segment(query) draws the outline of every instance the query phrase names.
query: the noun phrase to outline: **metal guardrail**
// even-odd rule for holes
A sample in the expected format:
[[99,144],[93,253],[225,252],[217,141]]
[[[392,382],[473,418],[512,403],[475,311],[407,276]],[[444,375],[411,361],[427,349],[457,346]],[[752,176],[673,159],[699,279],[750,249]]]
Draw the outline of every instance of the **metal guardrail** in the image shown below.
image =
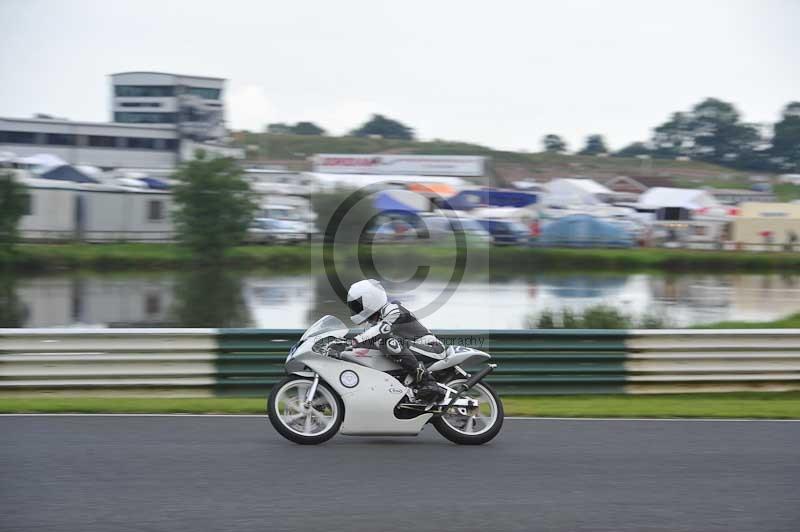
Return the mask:
[[[782,330],[581,330],[435,331],[446,344],[468,344],[491,353],[499,367],[488,379],[503,394],[715,392],[749,390],[800,390],[800,329]],[[0,390],[1,394],[47,391],[76,394],[213,395],[262,396],[284,375],[283,364],[288,349],[301,336],[301,330],[214,329],[0,329]]]

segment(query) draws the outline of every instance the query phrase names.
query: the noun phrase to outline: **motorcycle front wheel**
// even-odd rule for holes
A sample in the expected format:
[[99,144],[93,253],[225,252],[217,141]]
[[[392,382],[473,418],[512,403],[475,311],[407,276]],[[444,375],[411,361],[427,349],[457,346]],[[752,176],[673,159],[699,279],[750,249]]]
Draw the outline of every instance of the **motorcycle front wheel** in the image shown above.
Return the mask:
[[296,376],[290,376],[272,387],[267,404],[267,412],[271,423],[278,433],[293,442],[307,445],[320,444],[330,439],[337,433],[344,418],[344,406],[337,393],[320,380],[313,398],[309,402],[307,396],[313,380]]
[[[504,418],[504,412],[502,402],[492,387],[480,381],[463,396],[477,400],[479,406],[473,411],[462,413],[452,409],[450,413],[442,415],[431,421],[435,428],[442,436],[454,443],[465,445],[481,445],[491,440],[500,432]],[[448,383],[449,386],[458,390],[458,385],[465,383],[467,379],[458,379]]]

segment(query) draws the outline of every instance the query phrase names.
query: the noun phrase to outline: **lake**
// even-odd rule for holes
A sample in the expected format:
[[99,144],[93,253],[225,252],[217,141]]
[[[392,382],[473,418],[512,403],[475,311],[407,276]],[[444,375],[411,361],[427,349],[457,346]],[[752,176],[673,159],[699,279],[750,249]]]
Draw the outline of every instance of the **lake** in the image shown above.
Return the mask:
[[[0,286],[0,327],[225,327],[304,328],[326,312],[346,317],[346,308],[338,300],[324,275],[296,275],[276,276],[266,272],[202,271],[100,274],[86,273],[8,278]],[[725,320],[772,320],[800,311],[800,275],[764,274],[655,274],[649,273],[603,274],[566,274],[551,272],[521,277],[469,276],[448,291],[446,279],[432,278],[420,283],[404,280],[391,285],[391,295],[419,314],[420,319],[431,328],[475,329],[509,329],[526,327],[544,311],[579,310],[599,304],[608,304],[639,320],[644,315],[658,316],[677,328]]]

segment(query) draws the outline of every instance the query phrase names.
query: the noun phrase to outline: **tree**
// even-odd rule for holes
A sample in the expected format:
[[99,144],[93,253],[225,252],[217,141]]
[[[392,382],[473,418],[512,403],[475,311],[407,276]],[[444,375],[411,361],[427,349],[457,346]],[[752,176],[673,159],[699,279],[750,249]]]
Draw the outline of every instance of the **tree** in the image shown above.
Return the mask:
[[361,137],[376,135],[388,139],[413,140],[414,136],[413,129],[399,122],[379,114],[374,114],[371,119],[355,130],[351,131],[351,135]]
[[173,215],[179,239],[198,258],[207,262],[220,262],[228,248],[239,243],[244,239],[248,227],[258,206],[253,199],[249,184],[244,178],[240,169],[232,158],[217,158],[208,160],[204,152],[198,151],[196,159],[183,164],[174,177],[178,182],[173,191],[173,197],[178,208]]
[[545,152],[550,153],[562,153],[567,151],[567,145],[565,141],[559,135],[553,134],[547,134],[542,140],[543,145]]
[[196,268],[177,274],[174,292],[174,302],[169,314],[179,327],[249,327],[252,323],[252,318],[244,299],[241,273],[228,270],[218,264],[205,267]]
[[774,163],[775,168],[779,171],[800,171],[800,102],[790,102],[785,108],[782,114],[782,119],[774,125],[774,132],[770,154]]
[[693,107],[691,111],[674,113],[670,120],[655,128],[652,143],[654,147],[654,155],[661,157],[673,157],[684,156],[703,161],[745,168],[757,168],[762,165],[764,157],[759,154],[759,148],[764,142],[755,126],[739,122],[740,115],[732,104],[713,98],[708,98]]
[[293,129],[291,125],[284,123],[272,123],[267,125],[266,132],[270,134],[291,134]]
[[29,197],[26,192],[26,187],[17,181],[11,172],[2,172],[0,176],[0,258],[10,253],[18,239],[18,223],[25,214],[28,207]]
[[588,135],[584,148],[577,155],[595,155],[609,152],[608,151],[604,139],[601,135],[598,134]]
[[292,127],[292,133],[299,135],[313,135],[318,136],[326,134],[326,131],[312,122],[299,122]]
[[639,142],[634,142],[619,150],[612,155],[618,157],[635,157],[641,155],[650,155],[651,151],[645,143]]

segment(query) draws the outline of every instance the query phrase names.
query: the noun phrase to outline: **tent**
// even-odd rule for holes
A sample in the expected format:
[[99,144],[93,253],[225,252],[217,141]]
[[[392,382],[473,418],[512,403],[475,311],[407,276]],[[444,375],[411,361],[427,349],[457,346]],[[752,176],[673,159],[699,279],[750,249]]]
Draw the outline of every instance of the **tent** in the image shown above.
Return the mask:
[[46,171],[39,175],[38,177],[42,179],[48,179],[62,181],[70,181],[80,183],[98,183],[98,181],[87,176],[71,166],[67,165],[62,165]]
[[578,205],[596,205],[604,203],[605,200],[613,196],[614,192],[602,185],[590,179],[570,178],[559,178],[553,180],[546,184],[547,193],[541,202],[547,205],[565,206]]
[[387,190],[379,193],[376,198],[374,204],[375,208],[379,211],[383,211],[418,212],[423,209],[418,208],[414,204],[418,202],[419,195],[408,191],[398,190]]
[[567,247],[633,247],[634,239],[632,233],[623,227],[585,214],[575,214],[558,219],[544,226],[537,241],[537,245],[552,247],[562,246]]
[[165,182],[155,178],[149,177],[143,177],[138,179],[143,182],[150,188],[156,190],[169,190],[170,186]]
[[527,192],[511,190],[475,189],[473,190],[463,190],[445,202],[444,208],[456,210],[467,210],[485,206],[498,207],[509,207],[520,208],[530,206],[537,202],[537,194]]
[[720,204],[713,196],[710,192],[702,189],[693,189],[662,187],[656,187],[650,189],[640,196],[637,207],[642,209],[677,208],[682,208],[691,211],[712,207],[720,206]]

